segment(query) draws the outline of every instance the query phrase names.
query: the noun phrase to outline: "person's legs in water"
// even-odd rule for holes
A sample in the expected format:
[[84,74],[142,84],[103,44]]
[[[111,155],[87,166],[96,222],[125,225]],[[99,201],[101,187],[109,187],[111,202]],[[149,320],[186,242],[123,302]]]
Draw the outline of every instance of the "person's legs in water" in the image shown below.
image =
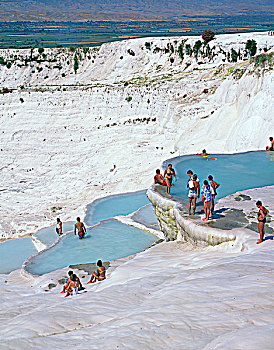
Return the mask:
[[264,227],[264,222],[260,221],[259,223],[258,221],[258,228],[260,236],[260,238],[257,242],[257,244],[262,243],[264,239],[265,230]]

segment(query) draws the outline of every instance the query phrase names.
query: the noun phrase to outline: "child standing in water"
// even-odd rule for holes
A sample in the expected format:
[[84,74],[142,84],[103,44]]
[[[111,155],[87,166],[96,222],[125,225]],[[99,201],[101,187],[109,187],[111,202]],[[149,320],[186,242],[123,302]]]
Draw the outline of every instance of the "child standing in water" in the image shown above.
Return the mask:
[[257,244],[259,244],[263,242],[265,233],[265,228],[264,228],[266,221],[266,215],[270,212],[263,206],[261,201],[257,201],[256,204],[257,208],[259,208],[258,217],[257,216],[258,222],[258,228],[260,236],[260,238],[257,242]]
[[204,184],[202,187],[201,191],[202,197],[203,202],[204,200],[204,205],[205,217],[201,220],[205,221],[208,221],[209,219],[211,203],[211,196],[210,185],[209,185],[207,180],[204,180]]
[[56,232],[59,236],[63,234],[62,229],[62,223],[60,219],[61,218],[57,218],[56,231]]

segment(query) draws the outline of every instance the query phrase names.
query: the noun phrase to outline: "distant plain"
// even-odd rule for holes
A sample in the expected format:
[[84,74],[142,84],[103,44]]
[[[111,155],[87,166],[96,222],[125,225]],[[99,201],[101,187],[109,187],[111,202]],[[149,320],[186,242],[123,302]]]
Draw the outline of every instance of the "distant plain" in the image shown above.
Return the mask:
[[0,48],[22,48],[41,47],[96,46],[106,42],[121,40],[138,37],[194,35],[201,35],[205,29],[210,29],[214,30],[216,34],[228,33],[260,31],[267,31],[273,29],[273,16],[261,15],[247,15],[243,16],[229,16],[221,17],[219,16],[206,18],[194,17],[182,20],[138,21],[87,21],[83,22],[59,21],[42,21],[36,22],[28,21],[0,22]]

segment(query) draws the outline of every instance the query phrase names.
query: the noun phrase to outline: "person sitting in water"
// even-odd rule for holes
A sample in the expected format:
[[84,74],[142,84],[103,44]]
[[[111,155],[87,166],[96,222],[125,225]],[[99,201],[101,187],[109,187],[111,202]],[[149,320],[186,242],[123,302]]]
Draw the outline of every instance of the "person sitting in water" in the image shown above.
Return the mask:
[[269,137],[270,143],[271,143],[270,146],[266,146],[266,151],[274,151],[274,142],[273,137]]
[[59,236],[63,234],[62,227],[62,223],[60,219],[61,218],[57,218],[56,232]]
[[193,208],[193,215],[195,215],[196,206],[197,192],[198,190],[198,197],[200,197],[200,189],[199,182],[197,182],[197,174],[194,174],[191,179],[188,183],[189,192],[188,197],[189,198],[188,211],[189,215],[191,215],[191,205]]
[[211,198],[210,185],[209,185],[207,180],[204,180],[204,184],[202,187],[201,191],[202,197],[203,202],[204,200],[204,205],[205,217],[201,220],[205,221],[208,221],[209,219],[211,203]]
[[174,175],[174,181],[176,182],[177,179],[176,178],[175,170],[172,168],[172,164],[168,164],[168,168],[165,170],[164,175],[166,182],[167,186],[167,190],[166,192],[171,198],[170,189],[172,185],[173,187],[172,181]]
[[266,221],[266,216],[269,212],[263,205],[262,207],[262,202],[257,200],[256,205],[259,209],[258,215],[257,220],[258,218],[258,228],[260,236],[260,238],[257,242],[257,244],[259,244],[263,242],[265,233],[265,228],[264,228]]
[[214,201],[217,194],[217,193],[216,189],[219,188],[220,184],[215,181],[213,181],[213,177],[214,176],[210,175],[208,177],[211,193],[211,215],[215,214],[214,213],[214,205],[215,205]]
[[97,272],[94,271],[89,282],[86,284],[95,283],[97,281],[101,281],[105,279],[106,277],[105,275],[106,271],[105,267],[102,265],[102,261],[100,260],[97,261],[97,265],[98,267]]
[[202,151],[202,153],[197,153],[197,155],[202,155],[200,156],[204,157],[208,156],[208,154],[204,148]]
[[80,217],[77,217],[77,222],[76,222],[74,230],[74,234],[76,235],[76,230],[77,228],[78,232],[79,239],[83,239],[85,237],[86,233],[86,229],[84,223],[83,224],[80,220]]
[[77,276],[74,274],[72,274],[70,278],[70,280],[68,284],[67,290],[67,294],[64,296],[67,297],[71,295],[73,295],[73,291],[75,291],[75,294],[78,294],[79,286],[79,281],[77,280]]
[[163,176],[160,173],[160,169],[157,169],[156,171],[156,175],[154,177],[154,183],[157,184],[161,184],[159,185],[165,186],[167,185],[165,180]]

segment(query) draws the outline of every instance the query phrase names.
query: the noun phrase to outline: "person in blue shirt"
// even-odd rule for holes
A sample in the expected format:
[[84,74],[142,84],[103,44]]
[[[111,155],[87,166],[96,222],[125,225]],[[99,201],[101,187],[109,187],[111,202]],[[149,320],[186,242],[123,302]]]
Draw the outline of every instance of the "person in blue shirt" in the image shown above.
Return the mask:
[[212,201],[211,194],[210,186],[207,180],[204,180],[204,184],[201,189],[202,200],[204,201],[204,205],[205,217],[201,220],[206,221],[210,220],[209,219],[211,204],[211,199]]

